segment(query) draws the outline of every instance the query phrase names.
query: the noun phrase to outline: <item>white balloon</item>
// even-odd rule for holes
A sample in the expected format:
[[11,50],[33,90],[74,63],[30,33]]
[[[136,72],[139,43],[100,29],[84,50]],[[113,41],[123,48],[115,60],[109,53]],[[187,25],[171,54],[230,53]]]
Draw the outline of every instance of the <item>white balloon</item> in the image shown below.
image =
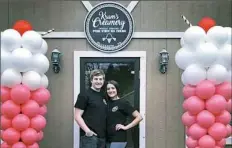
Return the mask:
[[182,49],[179,49],[175,55],[175,62],[180,69],[185,70],[186,68],[187,67],[192,64],[195,63],[196,59],[195,57],[195,53],[185,48],[180,48]]
[[13,68],[12,61],[12,56],[11,52],[9,52],[3,49],[1,49],[1,73],[7,69],[9,68]]
[[28,49],[22,48],[19,48],[15,49],[12,53],[12,61],[14,68],[21,72],[25,72],[29,70],[30,66],[29,68],[31,61],[32,63],[32,54]]
[[232,45],[228,44],[225,44],[219,51],[218,60],[223,61],[223,62],[227,68],[227,66],[230,66],[231,68],[231,60],[232,56],[231,55]]
[[1,35],[1,48],[2,48],[8,51],[12,51],[17,48],[20,48],[22,43],[22,38],[19,32],[13,29],[8,29],[4,31]]
[[207,79],[206,78],[206,70],[202,67],[199,65],[195,64],[191,64],[191,65],[187,67],[183,73],[183,75],[185,83],[192,85],[196,85],[203,80]]
[[230,70],[228,71],[227,72],[226,81],[229,82],[231,82],[231,78],[232,80],[231,75],[231,70]]
[[200,44],[196,50],[196,57],[197,63],[201,65],[206,68],[212,65],[215,60],[217,59],[218,51],[217,47],[214,44],[210,43],[204,43]]
[[32,90],[32,91],[37,89],[40,88],[41,84],[41,77],[37,72],[33,71],[29,71],[24,73],[23,72],[22,83],[23,84],[26,86],[31,90]]
[[23,34],[22,39],[22,45],[23,47],[28,49],[29,50],[33,53],[36,53],[41,47],[43,42],[42,37],[40,34],[32,30],[28,31],[27,31]]
[[184,45],[184,41],[183,37],[181,37],[180,42],[181,47],[184,47],[185,43]]
[[226,29],[228,39],[227,39],[226,43],[231,45],[232,43],[232,42],[231,39],[232,41],[231,35],[232,37],[232,32],[231,34],[232,30],[231,27],[224,27],[225,31]]
[[227,71],[225,67],[221,65],[217,64],[216,64],[212,66],[207,70],[207,79],[211,81],[215,84],[219,84],[225,81],[227,76]]
[[41,78],[41,87],[47,88],[49,83],[47,76],[43,74]]
[[33,61],[31,66],[33,70],[41,74],[43,74],[47,72],[49,68],[49,62],[48,58],[44,55],[40,53],[38,54],[33,55]]
[[43,39],[42,44],[40,48],[41,49],[35,50],[33,50],[33,54],[42,53],[42,54],[46,54],[48,49],[48,47],[47,43],[43,38],[42,41]]
[[183,74],[182,72],[181,76],[181,80],[183,84],[183,85],[187,85],[187,83]]
[[1,84],[2,86],[6,86],[11,88],[15,86],[16,85],[20,84],[22,80],[22,76],[21,76],[20,72],[19,72],[14,69],[7,69],[2,73],[1,78]]
[[207,39],[208,41],[213,43],[214,44],[219,48],[221,48],[226,42],[228,38],[228,35],[226,29],[221,26],[215,26],[211,28],[210,28],[207,33]]
[[184,44],[189,48],[193,50],[195,50],[199,44],[203,43],[204,41],[205,43],[206,38],[206,34],[204,30],[201,27],[197,26],[191,26],[193,27],[189,27],[184,33],[183,40],[184,40]]

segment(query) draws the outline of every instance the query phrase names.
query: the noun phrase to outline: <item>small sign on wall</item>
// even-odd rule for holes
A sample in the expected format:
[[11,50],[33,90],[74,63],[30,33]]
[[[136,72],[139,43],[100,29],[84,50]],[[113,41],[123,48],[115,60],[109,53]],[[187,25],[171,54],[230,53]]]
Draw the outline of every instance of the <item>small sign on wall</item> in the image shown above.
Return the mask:
[[130,12],[128,12],[126,8],[120,4],[113,2],[104,2],[95,6],[87,15],[85,21],[84,26],[86,37],[89,43],[95,48],[100,51],[105,52],[116,52],[120,50],[121,50],[127,46],[131,39],[134,31],[134,22]]

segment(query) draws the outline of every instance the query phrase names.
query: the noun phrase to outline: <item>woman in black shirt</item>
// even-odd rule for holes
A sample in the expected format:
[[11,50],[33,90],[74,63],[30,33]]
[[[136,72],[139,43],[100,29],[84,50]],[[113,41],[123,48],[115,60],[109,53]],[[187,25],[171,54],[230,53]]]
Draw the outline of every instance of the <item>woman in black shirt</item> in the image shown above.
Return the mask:
[[[113,142],[125,142],[127,141],[126,136],[126,130],[127,130],[139,124],[139,123],[142,119],[142,117],[140,113],[135,109],[132,107],[128,101],[121,99],[120,98],[118,94],[119,94],[119,86],[117,82],[113,80],[109,81],[108,81],[106,86],[107,100],[108,100],[107,104],[108,108],[107,115],[107,138],[106,138],[108,145],[107,143],[107,148],[110,148],[110,144]],[[128,125],[124,125],[126,124],[126,118],[129,116],[133,116],[134,118],[134,120],[130,123]]]

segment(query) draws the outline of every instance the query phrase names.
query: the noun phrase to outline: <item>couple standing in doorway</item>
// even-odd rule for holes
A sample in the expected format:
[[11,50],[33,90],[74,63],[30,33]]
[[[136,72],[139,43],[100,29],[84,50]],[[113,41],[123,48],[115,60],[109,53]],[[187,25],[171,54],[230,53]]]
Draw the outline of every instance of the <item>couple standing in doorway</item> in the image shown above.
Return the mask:
[[[126,138],[126,131],[131,128],[139,124],[142,119],[142,117],[136,109],[131,106],[129,102],[120,98],[119,84],[113,80],[106,82],[106,89],[102,92],[102,88],[105,82],[105,75],[103,71],[98,69],[94,69],[96,70],[91,71],[90,77],[91,83],[91,87],[87,90],[85,92],[81,92],[78,96],[75,105],[75,120],[80,127],[80,148],[113,148],[113,145],[117,146],[117,148],[125,148],[127,139]],[[134,117],[132,122],[126,125],[126,119],[130,116]],[[118,145],[124,145],[121,147]]]

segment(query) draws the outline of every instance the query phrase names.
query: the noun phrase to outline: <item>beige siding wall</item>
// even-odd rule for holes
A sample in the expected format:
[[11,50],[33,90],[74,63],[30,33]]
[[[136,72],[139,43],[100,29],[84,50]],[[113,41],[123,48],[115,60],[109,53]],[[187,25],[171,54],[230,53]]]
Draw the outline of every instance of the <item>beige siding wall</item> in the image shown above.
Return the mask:
[[[147,52],[147,77],[146,135],[147,137],[146,142],[147,148],[184,148],[184,128],[181,123],[182,105],[183,101],[181,91],[182,86],[180,76],[181,72],[175,64],[174,58],[176,51],[180,48],[179,39],[133,39],[129,45],[125,50],[141,50]],[[44,131],[44,138],[41,144],[41,148],[72,148],[73,140],[73,50],[94,50],[85,39],[47,39],[49,47],[47,55],[49,59],[54,48],[58,48],[64,55],[62,58],[62,69],[60,74],[54,74],[50,68],[47,74],[50,83],[49,88],[52,94],[52,98],[48,105],[47,125]],[[185,31],[187,26],[180,17],[181,14],[185,15],[194,25],[204,16],[208,16],[212,17],[217,21],[218,25],[231,26],[231,1],[224,0],[222,1],[154,1],[143,1],[139,3],[132,13],[135,23],[135,31]],[[87,11],[80,1],[57,1],[41,2],[34,0],[0,0],[0,30],[2,31],[12,26],[14,22],[20,19],[28,19],[33,25],[35,30],[40,31],[45,31],[54,27],[58,31],[83,31],[84,19],[87,13]],[[163,76],[158,70],[158,53],[162,48],[166,48],[170,54],[170,61],[168,73]],[[123,5],[127,6],[130,1],[120,1]],[[94,5],[101,1],[90,1]]]

